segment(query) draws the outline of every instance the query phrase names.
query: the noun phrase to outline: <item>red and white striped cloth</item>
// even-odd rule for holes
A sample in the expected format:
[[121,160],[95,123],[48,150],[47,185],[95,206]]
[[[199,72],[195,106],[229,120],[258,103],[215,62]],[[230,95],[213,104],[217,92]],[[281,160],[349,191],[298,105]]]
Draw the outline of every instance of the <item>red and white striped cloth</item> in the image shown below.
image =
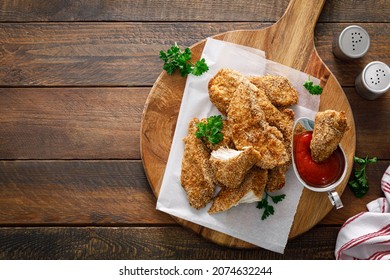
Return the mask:
[[345,260],[363,259],[390,260],[390,165],[382,176],[381,187],[385,195],[385,197],[377,199],[367,204],[368,212],[362,212],[348,219],[340,229],[336,243],[335,254],[336,259]]

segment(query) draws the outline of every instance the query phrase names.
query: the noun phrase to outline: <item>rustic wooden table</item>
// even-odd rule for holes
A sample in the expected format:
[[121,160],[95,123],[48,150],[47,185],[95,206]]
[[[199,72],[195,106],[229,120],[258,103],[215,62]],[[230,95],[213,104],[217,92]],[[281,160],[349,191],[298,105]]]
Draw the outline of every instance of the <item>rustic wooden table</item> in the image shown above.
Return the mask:
[[[347,187],[342,197],[345,208],[331,212],[316,227],[288,242],[284,255],[259,248],[251,249],[234,249],[213,244],[179,225],[169,216],[154,209],[156,201],[144,172],[140,154],[140,126],[145,101],[154,82],[162,70],[158,54],[175,42],[182,46],[189,46],[209,36],[231,30],[264,28],[278,20],[287,8],[288,0],[239,1],[186,1],[182,0],[160,1],[83,0],[79,1],[2,0],[0,6],[0,259],[334,259],[334,249],[338,231],[345,220],[355,214],[365,210],[365,204],[381,195],[380,180],[390,161],[390,94],[374,101],[366,101],[355,93],[354,79],[368,62],[378,59],[390,65],[390,2],[385,0],[374,1],[330,0],[326,2],[315,30],[315,44],[319,54],[342,85],[350,103],[355,120],[357,137],[356,156],[378,156],[379,162],[368,167],[370,191],[363,199],[356,199]],[[333,37],[350,23],[362,25],[371,34],[371,48],[364,58],[351,62],[344,62],[334,57],[331,48]]]

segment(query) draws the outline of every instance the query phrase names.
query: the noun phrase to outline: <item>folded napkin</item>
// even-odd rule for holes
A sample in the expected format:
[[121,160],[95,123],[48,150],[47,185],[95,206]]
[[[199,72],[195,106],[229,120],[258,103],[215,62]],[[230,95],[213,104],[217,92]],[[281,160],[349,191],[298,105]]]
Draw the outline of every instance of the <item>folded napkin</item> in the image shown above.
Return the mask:
[[336,244],[335,255],[336,259],[350,260],[357,259],[361,259],[390,260],[390,166],[389,166],[382,177],[381,184],[382,191],[384,192],[385,197],[379,198],[367,204],[368,212],[363,212],[356,215],[347,220],[342,227],[339,232]]

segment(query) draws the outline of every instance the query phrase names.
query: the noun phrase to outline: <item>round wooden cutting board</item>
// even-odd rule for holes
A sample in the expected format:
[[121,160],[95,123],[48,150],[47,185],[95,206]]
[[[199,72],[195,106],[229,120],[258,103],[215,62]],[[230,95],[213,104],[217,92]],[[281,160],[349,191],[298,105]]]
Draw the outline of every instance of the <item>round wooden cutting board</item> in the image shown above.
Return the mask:
[[[346,132],[341,143],[346,154],[348,163],[347,175],[351,173],[356,143],[355,126],[351,109],[345,94],[337,80],[318,55],[314,45],[314,29],[325,1],[292,0],[282,18],[272,26],[259,30],[238,30],[216,35],[214,38],[266,51],[266,58],[302,71],[321,80],[321,85],[324,89],[320,100],[320,110],[330,109],[345,111],[350,129]],[[177,74],[171,75],[162,72],[155,83],[147,99],[144,110],[141,129],[141,154],[146,174],[152,188],[157,198],[158,196],[174,133],[186,79]],[[326,193],[317,193],[304,189],[298,207],[290,233],[290,239],[309,230],[328,214],[332,207]],[[241,240],[178,218],[174,217],[178,223],[193,230],[205,238],[219,244],[232,247],[247,248],[255,246]],[[194,61],[199,59],[205,44],[205,40],[191,46]],[[336,189],[341,196],[346,186],[349,175]]]

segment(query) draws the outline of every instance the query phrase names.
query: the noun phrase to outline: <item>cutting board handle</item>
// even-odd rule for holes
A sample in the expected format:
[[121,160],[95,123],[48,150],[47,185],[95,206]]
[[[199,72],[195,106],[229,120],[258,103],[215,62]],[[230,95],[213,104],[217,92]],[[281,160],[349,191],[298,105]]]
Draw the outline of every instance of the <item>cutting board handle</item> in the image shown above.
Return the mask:
[[326,0],[291,0],[284,14],[276,24],[282,24],[282,22],[287,21],[290,25],[285,27],[291,31],[301,31],[297,29],[300,29],[305,32],[310,31],[314,31],[315,26]]
[[314,48],[314,30],[318,19],[320,15],[325,2],[325,0],[291,0],[283,16],[275,24],[270,27],[270,38],[273,51],[270,57],[274,60],[287,65],[294,65],[294,61],[289,61],[289,58],[297,57],[301,54],[306,53],[311,53],[311,49]]

